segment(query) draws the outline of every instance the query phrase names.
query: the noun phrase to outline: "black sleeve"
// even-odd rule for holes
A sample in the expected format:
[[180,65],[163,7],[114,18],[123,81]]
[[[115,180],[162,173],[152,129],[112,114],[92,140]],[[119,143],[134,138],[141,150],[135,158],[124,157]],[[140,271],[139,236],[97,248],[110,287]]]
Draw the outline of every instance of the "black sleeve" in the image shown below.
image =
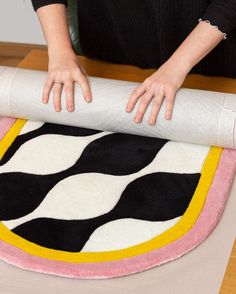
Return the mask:
[[236,29],[236,0],[213,0],[207,8],[202,17],[201,16],[202,20],[208,20],[213,25],[218,26],[219,30],[224,33],[228,34],[231,30]]
[[67,4],[67,0],[31,0],[33,7],[35,11],[39,8],[43,6],[45,6],[51,4],[57,4],[55,3],[64,4],[67,8],[68,2]]

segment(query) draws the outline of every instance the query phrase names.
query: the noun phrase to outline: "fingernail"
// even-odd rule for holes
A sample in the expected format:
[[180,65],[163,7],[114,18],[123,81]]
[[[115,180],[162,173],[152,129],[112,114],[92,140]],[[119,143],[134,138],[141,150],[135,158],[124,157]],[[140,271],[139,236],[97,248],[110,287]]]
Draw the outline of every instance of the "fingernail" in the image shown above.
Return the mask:
[[131,108],[130,106],[127,106],[126,109],[127,112],[129,112]]
[[152,124],[153,126],[154,122],[153,120],[149,120],[148,122],[151,126]]
[[73,107],[71,106],[70,105],[68,109],[71,113],[73,111]]
[[90,103],[91,102],[91,98],[87,98],[89,97],[85,98],[86,102]]
[[140,122],[140,119],[139,118],[135,118],[135,122],[138,123]]

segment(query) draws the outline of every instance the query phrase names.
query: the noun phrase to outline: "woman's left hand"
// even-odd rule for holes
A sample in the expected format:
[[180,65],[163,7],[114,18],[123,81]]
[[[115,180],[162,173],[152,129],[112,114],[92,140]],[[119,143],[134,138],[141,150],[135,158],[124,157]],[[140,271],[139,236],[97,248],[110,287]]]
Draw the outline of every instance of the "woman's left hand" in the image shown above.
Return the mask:
[[165,98],[166,102],[166,106],[165,119],[171,119],[173,110],[176,93],[182,84],[189,70],[187,70],[185,64],[181,64],[170,59],[169,59],[154,73],[149,77],[141,84],[137,87],[135,89],[129,98],[126,108],[127,113],[132,111],[139,99],[140,101],[134,120],[136,123],[140,123],[150,102],[152,102],[152,106],[148,123],[153,126],[156,122],[156,121],[160,108],[164,98]]

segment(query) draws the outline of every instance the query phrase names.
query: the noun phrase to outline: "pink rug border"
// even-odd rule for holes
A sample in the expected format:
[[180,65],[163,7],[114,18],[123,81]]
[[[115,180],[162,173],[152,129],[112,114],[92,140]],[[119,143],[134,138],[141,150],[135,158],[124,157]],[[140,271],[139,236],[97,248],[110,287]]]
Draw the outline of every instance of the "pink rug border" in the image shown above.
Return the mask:
[[16,120],[15,118],[7,117],[1,117],[0,120],[0,141],[2,140],[5,135],[11,127],[15,122]]
[[181,238],[168,245],[141,255],[116,261],[103,262],[99,263],[71,263],[67,262],[50,260],[31,255],[15,247],[0,240],[0,255],[1,259],[10,264],[14,265],[23,269],[60,276],[72,278],[91,279],[104,279],[118,277],[132,274],[143,271],[164,263],[169,262],[187,253],[195,248],[203,242],[216,226],[220,219],[225,207],[226,203],[234,177],[236,168],[236,150],[229,149],[225,148],[222,153],[220,161],[212,184],[209,190],[207,198],[203,209],[199,217],[190,231]]

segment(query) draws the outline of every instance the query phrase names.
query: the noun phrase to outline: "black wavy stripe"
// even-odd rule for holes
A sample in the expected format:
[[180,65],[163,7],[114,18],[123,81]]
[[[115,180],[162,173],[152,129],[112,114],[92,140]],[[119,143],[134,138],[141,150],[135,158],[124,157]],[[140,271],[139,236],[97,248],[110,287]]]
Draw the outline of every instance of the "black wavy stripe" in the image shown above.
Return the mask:
[[21,217],[31,212],[38,207],[50,190],[60,181],[72,175],[92,172],[103,173],[113,175],[127,175],[137,172],[151,163],[159,151],[169,140],[118,133],[112,133],[100,138],[96,139],[85,147],[80,157],[73,166],[63,171],[54,174],[46,175],[39,175],[16,172],[12,172],[0,174],[0,220],[8,220]]
[[128,184],[116,206],[109,212],[103,215],[94,218],[81,220],[63,220],[48,218],[41,218],[35,219],[20,225],[12,230],[16,234],[32,242],[45,247],[60,250],[75,252],[80,252],[94,231],[101,226],[111,221],[123,218],[131,218],[152,221],[165,221],[175,218],[184,214],[191,200],[200,178],[200,174],[187,174],[165,173],[160,173],[149,174],[139,178]]
[[44,123],[41,127],[37,129],[21,135],[18,135],[14,141],[8,149],[0,161],[0,166],[1,166],[10,160],[10,159],[22,145],[28,141],[41,135],[50,134],[56,134],[70,136],[81,136],[81,137],[93,135],[102,132],[100,131],[91,129],[76,127],[69,126],[57,124],[48,123]]

